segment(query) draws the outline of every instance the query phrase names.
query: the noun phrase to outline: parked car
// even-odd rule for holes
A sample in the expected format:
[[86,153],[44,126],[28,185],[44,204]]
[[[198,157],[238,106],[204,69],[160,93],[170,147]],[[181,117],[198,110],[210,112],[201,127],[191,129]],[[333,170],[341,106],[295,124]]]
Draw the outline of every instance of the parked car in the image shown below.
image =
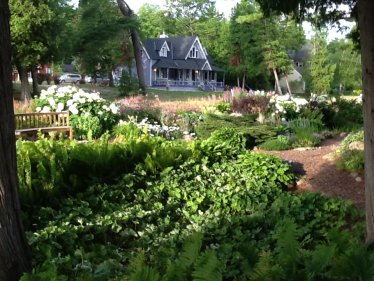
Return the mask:
[[[97,75],[96,78],[96,83],[100,85],[109,85],[109,81],[110,82],[109,78],[105,76]],[[95,83],[94,77],[90,75],[86,75],[84,81],[85,79],[85,83]]]
[[75,84],[80,82],[79,81],[81,80],[81,75],[77,74],[67,73],[65,73],[61,75],[59,80],[61,84],[62,83],[71,83]]

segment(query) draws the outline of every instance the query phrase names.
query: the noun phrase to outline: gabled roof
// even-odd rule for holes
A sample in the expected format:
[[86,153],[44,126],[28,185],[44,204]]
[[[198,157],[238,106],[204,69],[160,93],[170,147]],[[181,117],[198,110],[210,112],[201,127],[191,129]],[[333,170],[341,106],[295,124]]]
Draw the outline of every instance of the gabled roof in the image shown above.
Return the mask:
[[156,60],[162,58],[158,55],[160,50],[164,44],[166,42],[170,50],[168,53],[168,58],[175,59],[184,59],[188,53],[192,45],[195,41],[197,37],[195,36],[191,36],[187,37],[183,37],[161,38],[156,38],[146,39],[144,43],[144,47],[152,60]]
[[[152,67],[155,68],[172,68],[179,69],[210,70],[222,72],[224,71],[216,66],[215,67],[211,57],[205,53],[206,51],[204,47],[201,44],[197,36],[188,36],[186,37],[156,38],[146,39],[143,46],[147,54],[151,60],[156,61]],[[188,58],[189,53],[196,41],[201,45],[201,49],[204,51],[203,59],[199,58]],[[167,57],[160,57],[159,52],[166,43],[169,49],[167,53]]]

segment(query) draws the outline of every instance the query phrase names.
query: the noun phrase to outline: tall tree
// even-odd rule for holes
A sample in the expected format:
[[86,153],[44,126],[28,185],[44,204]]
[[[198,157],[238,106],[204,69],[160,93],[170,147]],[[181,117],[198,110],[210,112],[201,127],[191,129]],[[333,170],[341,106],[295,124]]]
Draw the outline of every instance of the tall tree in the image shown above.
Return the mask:
[[21,221],[21,214],[18,190],[18,184],[16,158],[14,116],[11,74],[12,72],[11,59],[10,27],[9,22],[10,14],[7,0],[0,0],[0,105],[0,203],[0,281],[18,281],[23,272],[31,270],[31,260],[30,253]]
[[[142,49],[139,32],[137,27],[135,25],[134,27],[130,27],[130,33],[133,47],[134,55],[137,71],[139,82],[139,87],[144,94],[145,92],[145,77],[142,59]],[[134,21],[137,22],[137,17],[127,3],[123,0],[117,0],[117,3],[122,14],[126,17],[128,17]]]
[[336,65],[335,75],[333,81],[333,87],[337,89],[340,92],[349,90],[349,91],[361,89],[362,87],[362,74],[361,57],[358,51],[351,40],[341,39],[339,40],[335,40],[329,43],[328,48],[329,55],[329,59],[332,63]]
[[274,15],[264,17],[260,7],[256,1],[252,0],[242,0],[235,8],[231,19],[230,28],[231,56],[230,67],[230,71],[238,76],[242,76],[246,75],[249,80],[249,86],[256,88],[271,88],[270,78],[267,65],[264,60],[264,46],[277,39],[281,43],[280,47],[284,50],[295,50],[299,48],[304,41],[304,34],[302,28],[288,18]]
[[169,18],[175,26],[177,30],[183,30],[184,34],[195,35],[197,34],[197,23],[207,20],[217,15],[217,13],[215,5],[215,1],[209,0],[167,0],[166,3]]
[[[292,69],[292,61],[289,57],[284,46],[280,44],[278,40],[273,40],[275,41],[270,41],[265,44],[263,49],[264,55],[264,62],[268,69],[270,69],[273,73],[275,78],[277,91],[280,95],[282,93],[281,87],[279,82],[278,73],[281,73],[286,75],[287,86],[288,82],[287,76]],[[291,94],[289,85],[288,87],[289,94]]]
[[124,31],[133,25],[130,19],[122,16],[115,3],[111,1],[94,0],[90,0],[81,3],[79,7],[79,18],[76,30],[76,55],[78,59],[76,61],[79,65],[79,70],[87,74],[95,74],[99,72],[107,74],[111,77],[112,70],[119,64],[122,57],[123,46],[128,32]]
[[156,38],[160,35],[165,31],[170,33],[166,28],[166,19],[165,15],[166,11],[161,10],[159,6],[155,5],[147,4],[143,4],[145,5],[141,6],[138,12],[139,23],[140,25],[140,30],[144,38]]
[[308,86],[309,90],[314,93],[319,95],[322,94],[327,94],[331,91],[331,87],[335,73],[336,66],[329,58],[326,39],[322,36],[317,34],[316,36],[311,39],[312,47],[312,51],[311,55],[306,72],[309,81]]
[[9,5],[12,13],[11,22],[12,45],[13,51],[13,62],[16,66],[20,75],[22,90],[22,100],[29,100],[31,97],[27,73],[35,68],[40,63],[50,62],[52,57],[59,58],[59,52],[63,53],[66,48],[61,44],[65,44],[69,40],[63,40],[64,31],[64,27],[69,19],[66,15],[66,9],[72,9],[66,4],[66,0],[52,0],[48,1],[44,0],[26,0],[22,1],[14,0],[10,0]]
[[[367,234],[366,239],[368,243],[374,242],[374,120],[374,46],[374,34],[371,29],[374,25],[374,1],[370,0],[314,0],[306,1],[302,0],[286,1],[258,0],[262,7],[266,12],[275,11],[296,15],[306,18],[311,15],[319,15],[320,20],[326,22],[335,22],[342,18],[351,16],[347,12],[338,9],[340,4],[345,4],[349,6],[351,13],[357,12],[360,36],[361,56],[362,66],[364,121],[365,164],[365,178],[366,218]],[[315,13],[311,9],[314,7]]]

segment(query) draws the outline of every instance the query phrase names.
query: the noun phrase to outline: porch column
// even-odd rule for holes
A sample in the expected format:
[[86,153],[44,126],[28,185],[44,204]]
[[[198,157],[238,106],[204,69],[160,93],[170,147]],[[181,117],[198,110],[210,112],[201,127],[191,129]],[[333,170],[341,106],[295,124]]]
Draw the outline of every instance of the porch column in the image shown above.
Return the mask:
[[170,85],[169,84],[169,68],[167,68],[167,77],[166,88],[168,89]]

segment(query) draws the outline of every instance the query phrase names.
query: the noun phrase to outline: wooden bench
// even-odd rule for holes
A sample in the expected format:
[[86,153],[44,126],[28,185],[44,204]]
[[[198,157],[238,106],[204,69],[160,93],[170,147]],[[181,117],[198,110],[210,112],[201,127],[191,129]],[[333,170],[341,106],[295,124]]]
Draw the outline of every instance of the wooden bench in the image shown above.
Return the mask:
[[70,140],[73,139],[73,130],[69,123],[69,112],[51,112],[47,113],[29,113],[15,114],[15,126],[16,130],[15,132],[16,136],[20,136],[26,134],[37,133],[38,131],[45,132],[68,132]]

